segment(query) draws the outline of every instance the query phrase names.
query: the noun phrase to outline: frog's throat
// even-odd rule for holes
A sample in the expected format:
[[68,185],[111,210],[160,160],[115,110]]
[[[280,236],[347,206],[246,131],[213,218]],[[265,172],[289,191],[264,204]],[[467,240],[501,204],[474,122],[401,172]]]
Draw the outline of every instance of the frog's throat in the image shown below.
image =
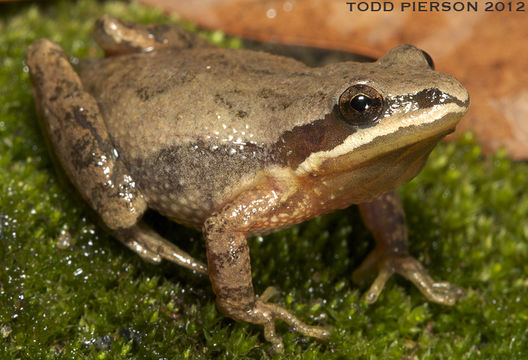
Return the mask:
[[335,159],[342,156],[350,157],[350,166],[354,167],[359,163],[383,154],[442,134],[446,134],[453,131],[457,123],[467,111],[467,107],[454,103],[435,106],[414,113],[394,114],[388,119],[382,120],[378,126],[359,130],[351,134],[339,145],[329,150],[313,153],[304,160],[295,170],[297,175],[316,174],[324,170],[324,163],[328,160]]

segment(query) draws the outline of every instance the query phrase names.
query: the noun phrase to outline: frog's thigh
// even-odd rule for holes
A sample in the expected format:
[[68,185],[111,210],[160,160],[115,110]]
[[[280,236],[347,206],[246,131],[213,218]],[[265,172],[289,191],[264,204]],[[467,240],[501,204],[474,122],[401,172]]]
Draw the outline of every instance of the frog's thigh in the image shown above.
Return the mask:
[[253,290],[249,250],[246,239],[247,231],[267,217],[271,208],[277,205],[275,195],[262,191],[256,191],[245,193],[206,220],[203,231],[205,235],[209,272],[219,309],[228,316],[238,320],[264,325],[265,338],[273,344],[276,350],[281,350],[282,344],[280,338],[275,334],[274,319],[281,319],[304,335],[324,338],[329,334],[325,329],[314,326],[308,326],[299,320],[285,309],[277,305],[255,298]]
[[353,274],[353,279],[357,282],[367,273],[377,268],[379,272],[377,277],[367,293],[367,300],[372,303],[377,299],[388,279],[394,273],[398,273],[414,283],[428,300],[447,305],[453,305],[462,294],[461,290],[446,282],[435,282],[428,274],[424,267],[415,259],[408,254],[408,243],[404,212],[396,192],[392,191],[370,202],[359,205],[362,218],[376,240],[376,247]]
[[173,25],[142,25],[124,21],[108,15],[105,15],[97,20],[95,27],[95,37],[96,41],[103,49],[107,55],[115,55],[140,52],[147,52],[164,48],[173,48],[184,49],[198,47],[209,47],[211,45],[196,35]]
[[159,263],[163,259],[170,261],[187,268],[207,275],[207,268],[205,264],[195,259],[187,253],[176,246],[176,245],[165,239],[145,224],[141,222],[129,229],[117,230],[113,232],[115,237],[146,260],[155,263]]
[[146,202],[135,186],[134,182],[117,156],[96,102],[92,96],[83,90],[82,84],[59,45],[43,38],[30,46],[27,57],[34,93],[43,131],[47,133],[47,138],[56,157],[69,179],[94,210],[99,214],[106,225],[112,230],[126,228],[135,225],[141,215],[146,209]]

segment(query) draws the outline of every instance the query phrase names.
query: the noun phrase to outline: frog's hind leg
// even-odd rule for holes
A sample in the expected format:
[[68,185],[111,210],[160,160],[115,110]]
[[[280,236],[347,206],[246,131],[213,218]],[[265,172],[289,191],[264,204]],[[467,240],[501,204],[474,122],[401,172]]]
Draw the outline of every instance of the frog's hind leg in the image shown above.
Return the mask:
[[447,305],[453,305],[463,294],[462,290],[447,282],[437,282],[433,280],[422,265],[408,253],[407,231],[403,209],[396,193],[392,190],[371,202],[359,205],[362,217],[366,225],[373,234],[376,241],[376,247],[353,274],[353,280],[358,283],[365,274],[377,269],[379,274],[366,294],[366,298],[369,303],[375,302],[380,294],[386,282],[394,273],[398,273],[415,284],[425,297],[431,301]]
[[145,200],[114,148],[95,99],[83,89],[83,85],[59,45],[43,38],[30,46],[27,57],[36,105],[42,129],[47,134],[48,144],[60,166],[78,191],[118,239],[143,257],[153,262],[158,262],[163,258],[202,273],[207,272],[206,266],[194,259],[186,253],[145,226],[138,224],[147,207]]
[[181,28],[174,25],[142,25],[124,21],[120,19],[107,15],[98,19],[95,28],[95,39],[108,56],[144,52],[148,52],[165,48],[171,48],[186,49],[200,47],[208,47],[212,46],[208,42],[194,34],[186,31]]
[[107,131],[96,100],[84,90],[80,78],[70,65],[67,57],[59,45],[46,39],[42,39],[31,45],[28,51],[27,60],[41,127],[47,135],[48,144],[61,167],[80,194],[101,217],[103,221],[110,229],[127,228],[133,226],[146,209],[146,202],[120,160]]

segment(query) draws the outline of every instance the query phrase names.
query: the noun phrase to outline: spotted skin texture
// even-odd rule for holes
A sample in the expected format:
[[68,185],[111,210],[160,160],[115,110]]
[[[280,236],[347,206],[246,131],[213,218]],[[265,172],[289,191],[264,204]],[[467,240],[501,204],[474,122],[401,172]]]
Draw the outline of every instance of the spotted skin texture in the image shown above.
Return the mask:
[[[179,28],[167,25],[136,25],[106,16],[97,21],[95,35],[107,57],[81,61],[76,73],[58,45],[48,40],[39,40],[29,48],[27,59],[41,125],[60,168],[117,239],[149,262],[171,261],[209,276],[219,309],[232,319],[263,325],[265,337],[279,353],[284,345],[275,331],[275,319],[284,321],[301,334],[325,340],[330,334],[323,328],[303,323],[284,308],[267,301],[276,290],[267,290],[258,298],[254,294],[247,236],[263,234],[354,204],[360,204],[361,215],[376,239],[376,248],[353,275],[358,282],[366,272],[378,271],[378,276],[367,294],[367,301],[375,301],[388,278],[395,272],[412,281],[430,301],[451,305],[460,297],[460,291],[448,283],[434,281],[417,261],[409,255],[404,213],[393,189],[413,178],[421,169],[434,145],[455,127],[469,105],[468,93],[453,77],[433,71],[422,51],[408,45],[397,47],[375,63],[340,63],[312,69],[292,59],[246,50],[218,49]],[[204,231],[208,264],[201,263],[145,225],[140,218],[149,207],[175,221]],[[359,85],[376,94],[379,118],[354,123],[338,109],[342,92]]]

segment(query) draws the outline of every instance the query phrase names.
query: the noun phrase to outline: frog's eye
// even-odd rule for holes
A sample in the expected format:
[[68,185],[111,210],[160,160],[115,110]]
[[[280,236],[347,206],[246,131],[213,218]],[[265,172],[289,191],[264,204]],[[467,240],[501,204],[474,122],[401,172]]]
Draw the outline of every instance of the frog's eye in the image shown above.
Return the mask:
[[383,97],[375,89],[369,86],[361,84],[350,86],[341,94],[338,105],[340,113],[346,122],[356,126],[365,126],[376,122],[383,109]]

